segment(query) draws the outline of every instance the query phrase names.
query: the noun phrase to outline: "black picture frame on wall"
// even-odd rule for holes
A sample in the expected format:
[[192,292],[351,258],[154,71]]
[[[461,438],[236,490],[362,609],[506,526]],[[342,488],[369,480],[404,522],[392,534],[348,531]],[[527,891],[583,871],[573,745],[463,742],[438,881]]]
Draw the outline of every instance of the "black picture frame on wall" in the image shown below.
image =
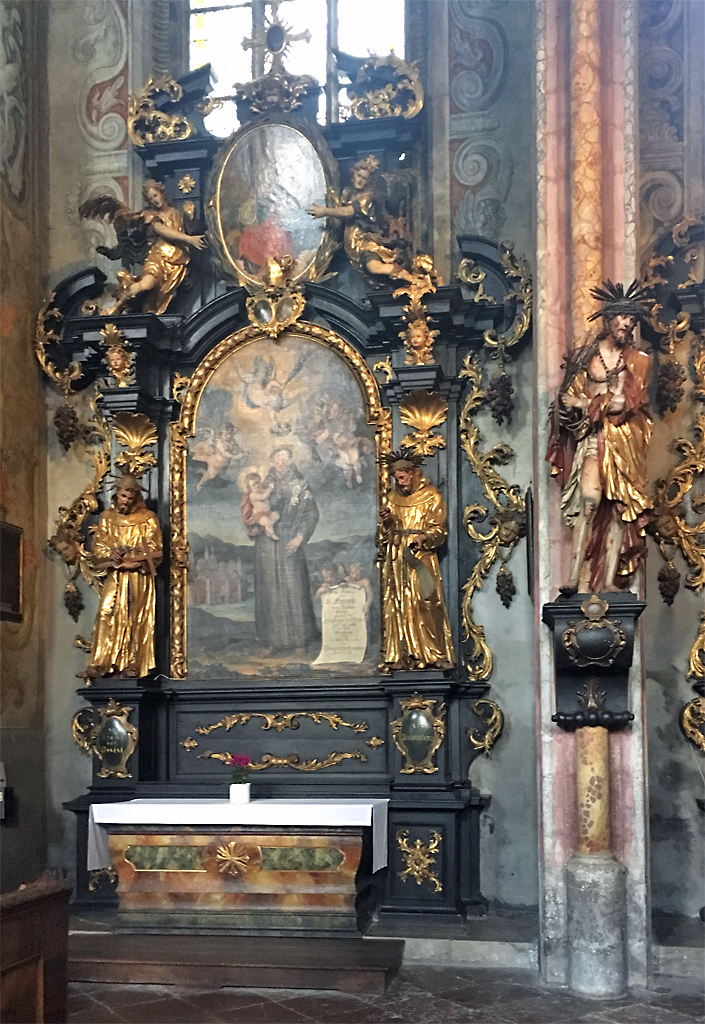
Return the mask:
[[22,528],[4,521],[0,521],[0,620],[19,622],[23,620],[22,607],[22,589],[23,533]]

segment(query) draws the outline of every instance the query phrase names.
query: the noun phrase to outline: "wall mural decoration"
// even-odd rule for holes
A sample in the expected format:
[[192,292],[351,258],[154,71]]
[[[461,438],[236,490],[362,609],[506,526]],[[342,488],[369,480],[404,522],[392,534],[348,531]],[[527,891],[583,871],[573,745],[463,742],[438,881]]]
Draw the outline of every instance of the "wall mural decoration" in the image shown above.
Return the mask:
[[[342,340],[313,326],[299,325],[276,342],[250,329],[220,344],[220,356],[208,356],[208,369],[197,370],[186,389],[178,432],[194,436],[185,454],[186,484],[172,495],[173,503],[187,502],[189,566],[187,603],[189,670],[205,677],[282,678],[373,675],[378,666],[379,614],[375,548],[378,475],[377,458],[387,443],[387,418],[379,405],[376,385],[368,369],[366,403],[355,375],[335,349],[353,358]],[[180,604],[174,604],[174,674],[180,674],[178,621],[183,614]]]

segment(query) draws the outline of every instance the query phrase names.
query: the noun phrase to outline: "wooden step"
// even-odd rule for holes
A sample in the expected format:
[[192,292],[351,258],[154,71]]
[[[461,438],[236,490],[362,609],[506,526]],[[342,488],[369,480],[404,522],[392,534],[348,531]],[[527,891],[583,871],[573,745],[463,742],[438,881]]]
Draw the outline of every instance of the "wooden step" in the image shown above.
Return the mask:
[[403,940],[290,938],[263,938],[221,935],[93,933],[72,933],[69,940],[69,980],[76,982],[95,982],[174,985],[207,988],[223,987],[329,989],[352,993],[382,993],[401,965],[404,945]]

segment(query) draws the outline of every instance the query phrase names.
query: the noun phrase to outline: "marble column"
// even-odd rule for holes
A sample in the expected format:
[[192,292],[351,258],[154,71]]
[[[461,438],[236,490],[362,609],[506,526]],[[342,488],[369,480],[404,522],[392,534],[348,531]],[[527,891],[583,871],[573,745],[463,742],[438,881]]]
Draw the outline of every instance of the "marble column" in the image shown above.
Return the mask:
[[589,748],[600,751],[600,799],[591,806],[600,819],[590,818],[589,836],[580,837],[580,813],[591,799],[589,780],[582,780],[581,753],[588,737],[561,731],[550,721],[555,709],[553,648],[550,633],[541,623],[542,605],[554,600],[568,573],[571,537],[560,513],[558,485],[551,480],[546,459],[549,405],[562,378],[561,365],[569,348],[584,339],[595,304],[589,293],[604,277],[629,283],[636,275],[636,110],[635,61],[637,29],[634,0],[536,0],[537,193],[536,314],[534,336],[536,419],[534,467],[536,578],[537,727],[540,732],[539,752],[541,969],[545,982],[595,994],[615,994],[626,985],[641,986],[648,984],[650,920],[647,884],[646,794],[644,773],[643,694],[640,642],[637,638],[630,678],[629,706],[636,718],[628,730],[590,737]]

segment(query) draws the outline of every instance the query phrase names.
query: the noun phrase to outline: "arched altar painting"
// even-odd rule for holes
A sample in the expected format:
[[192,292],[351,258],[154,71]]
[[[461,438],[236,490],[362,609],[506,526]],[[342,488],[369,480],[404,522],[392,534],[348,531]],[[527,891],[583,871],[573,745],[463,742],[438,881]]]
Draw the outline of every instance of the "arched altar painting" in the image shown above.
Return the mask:
[[[375,554],[377,466],[374,430],[366,421],[364,400],[352,371],[336,353],[294,332],[277,341],[261,338],[236,349],[215,371],[202,393],[187,462],[187,522],[190,557],[187,606],[189,674],[207,678],[325,678],[370,675],[376,672],[379,654],[379,616]],[[357,618],[358,647],[346,654],[337,642],[322,649],[322,611],[325,604],[327,621],[335,607],[339,616],[347,601]]]

